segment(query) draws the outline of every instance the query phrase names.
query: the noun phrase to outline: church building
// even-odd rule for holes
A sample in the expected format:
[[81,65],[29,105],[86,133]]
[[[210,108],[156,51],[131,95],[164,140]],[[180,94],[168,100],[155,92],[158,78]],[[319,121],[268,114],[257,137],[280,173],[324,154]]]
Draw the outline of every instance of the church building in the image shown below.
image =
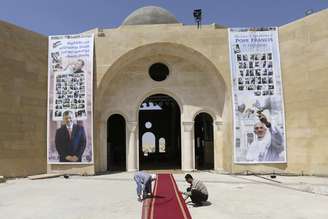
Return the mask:
[[[286,161],[275,163],[235,163],[234,118],[229,38],[229,28],[218,24],[204,24],[199,28],[195,25],[185,25],[179,22],[173,14],[160,7],[149,6],[138,9],[126,17],[119,27],[107,29],[99,28],[88,30],[82,34],[94,34],[93,76],[93,162],[88,164],[56,164],[47,162],[47,147],[48,37],[5,22],[0,22],[0,97],[0,119],[1,123],[0,140],[0,175],[12,177],[46,173],[99,174],[109,171],[166,170],[180,170],[184,171],[205,170],[233,174],[249,172],[315,175],[328,175],[328,85],[328,10],[324,10],[278,27],[280,61],[285,127]],[[254,137],[251,132],[250,139],[244,141],[253,141]]]

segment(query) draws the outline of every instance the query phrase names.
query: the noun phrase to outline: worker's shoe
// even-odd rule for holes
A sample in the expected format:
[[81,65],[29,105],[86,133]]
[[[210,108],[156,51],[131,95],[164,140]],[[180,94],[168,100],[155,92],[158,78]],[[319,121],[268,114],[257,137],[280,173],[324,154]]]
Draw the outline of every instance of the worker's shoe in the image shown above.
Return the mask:
[[198,207],[203,206],[203,203],[199,202],[201,203],[194,203],[194,207]]

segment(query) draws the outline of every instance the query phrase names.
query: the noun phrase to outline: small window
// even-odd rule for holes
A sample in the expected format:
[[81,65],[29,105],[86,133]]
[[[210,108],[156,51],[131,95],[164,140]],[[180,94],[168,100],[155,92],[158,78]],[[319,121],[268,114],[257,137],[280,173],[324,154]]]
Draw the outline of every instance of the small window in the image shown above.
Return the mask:
[[151,65],[149,69],[149,74],[152,79],[156,81],[164,81],[167,77],[169,74],[169,69],[165,64],[161,63],[156,63],[152,65]]
[[159,141],[159,152],[161,153],[165,153],[166,151],[166,143],[165,138],[160,138]]

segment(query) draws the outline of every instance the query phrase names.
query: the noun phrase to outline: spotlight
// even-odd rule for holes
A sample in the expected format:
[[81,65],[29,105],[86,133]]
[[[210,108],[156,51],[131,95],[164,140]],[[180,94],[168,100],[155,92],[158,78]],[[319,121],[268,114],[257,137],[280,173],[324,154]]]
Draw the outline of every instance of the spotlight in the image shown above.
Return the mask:
[[195,19],[196,25],[197,23],[197,28],[199,29],[201,25],[202,14],[202,10],[200,9],[196,9],[193,11],[193,15]]

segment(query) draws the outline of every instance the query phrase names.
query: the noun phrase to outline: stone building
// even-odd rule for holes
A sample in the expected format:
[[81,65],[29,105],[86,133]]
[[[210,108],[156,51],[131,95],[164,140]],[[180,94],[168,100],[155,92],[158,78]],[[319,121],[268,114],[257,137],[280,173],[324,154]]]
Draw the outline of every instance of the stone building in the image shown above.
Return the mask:
[[[199,30],[193,25],[183,25],[169,12],[161,8],[151,6],[138,9],[127,17],[119,27],[111,29],[93,29],[85,32],[95,34],[94,77],[94,165],[63,165],[47,164],[46,158],[47,84],[47,37],[4,22],[0,22],[0,92],[0,119],[1,123],[0,146],[0,175],[14,177],[49,172],[85,173],[92,174],[115,170],[134,171],[140,169],[180,169],[187,171],[198,169],[208,169],[232,173],[240,173],[248,170],[261,173],[268,172],[278,172],[298,174],[328,175],[328,144],[326,138],[328,134],[328,87],[328,50],[326,46],[328,42],[328,10],[324,10],[279,27],[279,37],[285,112],[288,162],[284,164],[268,164],[242,165],[233,163],[233,126],[228,36],[228,28],[216,24],[204,25]],[[162,71],[160,75],[153,73],[152,69]],[[158,106],[163,110],[152,110]]]

